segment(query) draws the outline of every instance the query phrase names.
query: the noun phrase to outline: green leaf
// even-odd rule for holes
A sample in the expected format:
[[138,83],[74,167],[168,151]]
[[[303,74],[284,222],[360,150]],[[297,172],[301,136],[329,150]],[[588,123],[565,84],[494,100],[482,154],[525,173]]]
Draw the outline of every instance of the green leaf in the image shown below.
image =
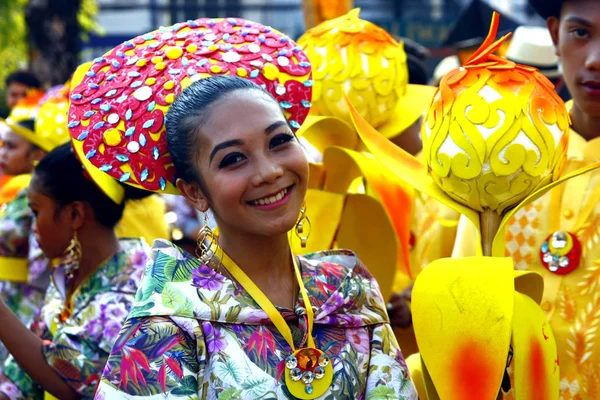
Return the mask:
[[151,312],[147,312],[150,310],[155,306],[154,302],[151,301],[146,303],[139,305],[134,306],[131,310],[129,314],[130,317],[137,317],[150,316]]
[[184,293],[172,285],[168,283],[165,287],[162,294],[162,301],[165,306],[173,310],[173,314],[184,317],[193,317],[193,312],[194,306],[190,299],[188,299]]
[[229,308],[226,314],[225,319],[227,323],[235,323],[238,319],[239,315],[241,311],[241,307],[239,305],[235,305],[235,306]]
[[259,398],[263,396],[267,390],[267,389],[264,385],[268,380],[264,378],[259,378],[251,376],[242,383],[242,388],[247,391],[248,391],[252,398]]
[[366,400],[399,400],[392,388],[387,386],[381,385],[369,391]]
[[231,360],[228,360],[224,362],[217,362],[215,369],[215,374],[222,379],[229,377],[234,382],[242,382],[242,373],[237,365]]
[[207,297],[203,295],[202,291],[198,288],[197,292],[200,299],[205,305],[208,305],[211,311],[211,316],[213,319],[217,319],[220,314],[220,308],[218,311],[214,304],[212,300],[208,299]]
[[162,293],[167,282],[164,269],[167,262],[173,258],[161,252],[158,252],[153,264],[147,265],[145,272],[146,276],[142,284],[136,295],[136,301],[143,301],[149,298],[155,293],[161,294]]
[[172,395],[183,396],[192,396],[196,394],[198,389],[197,384],[197,379],[193,376],[187,376],[182,379],[179,386],[171,391]]
[[171,309],[175,310],[180,304],[184,302],[186,298],[184,293],[175,287],[171,285],[166,285],[164,290],[162,294],[162,301],[165,306]]
[[168,261],[167,261],[164,267],[164,273],[167,279],[172,282],[184,282],[189,281],[192,277],[192,271],[198,267],[199,263],[197,259],[186,259],[180,260],[172,258]]
[[237,400],[241,399],[242,390],[233,388],[230,388],[226,390],[219,394],[218,399],[219,400]]

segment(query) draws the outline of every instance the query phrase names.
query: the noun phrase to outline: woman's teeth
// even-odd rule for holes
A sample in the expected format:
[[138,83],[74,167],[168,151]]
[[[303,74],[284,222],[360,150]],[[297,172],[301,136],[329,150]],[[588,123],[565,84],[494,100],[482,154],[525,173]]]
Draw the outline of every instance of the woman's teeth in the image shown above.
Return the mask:
[[261,199],[249,202],[253,205],[268,205],[276,202],[280,200],[287,194],[288,190],[287,187],[280,192],[273,196],[271,196]]

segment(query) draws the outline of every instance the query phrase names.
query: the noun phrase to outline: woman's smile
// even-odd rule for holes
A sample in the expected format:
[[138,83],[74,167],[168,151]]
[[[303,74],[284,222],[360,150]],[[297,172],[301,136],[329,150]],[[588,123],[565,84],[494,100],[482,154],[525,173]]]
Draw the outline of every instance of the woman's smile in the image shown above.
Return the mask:
[[268,195],[259,199],[247,202],[248,204],[261,210],[270,211],[278,208],[284,205],[289,201],[294,185],[292,185],[272,194]]

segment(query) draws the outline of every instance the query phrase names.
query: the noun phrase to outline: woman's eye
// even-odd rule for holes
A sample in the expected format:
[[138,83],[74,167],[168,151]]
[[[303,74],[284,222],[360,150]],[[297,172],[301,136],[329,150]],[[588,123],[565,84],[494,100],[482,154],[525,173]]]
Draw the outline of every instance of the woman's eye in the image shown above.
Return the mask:
[[285,134],[281,133],[283,134],[279,134],[272,138],[269,144],[269,147],[272,148],[276,147],[289,142],[293,140],[294,136],[289,134]]
[[232,165],[242,161],[246,158],[245,157],[242,153],[230,153],[223,158],[219,164],[219,168],[224,168]]

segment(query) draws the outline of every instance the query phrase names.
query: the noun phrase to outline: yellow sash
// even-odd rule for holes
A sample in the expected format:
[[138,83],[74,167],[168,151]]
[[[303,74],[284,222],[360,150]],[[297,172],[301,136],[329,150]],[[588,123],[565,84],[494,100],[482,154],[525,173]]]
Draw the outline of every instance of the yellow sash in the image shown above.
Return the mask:
[[19,282],[27,282],[29,274],[28,267],[28,261],[26,258],[8,257],[0,257],[0,280],[6,281]]

